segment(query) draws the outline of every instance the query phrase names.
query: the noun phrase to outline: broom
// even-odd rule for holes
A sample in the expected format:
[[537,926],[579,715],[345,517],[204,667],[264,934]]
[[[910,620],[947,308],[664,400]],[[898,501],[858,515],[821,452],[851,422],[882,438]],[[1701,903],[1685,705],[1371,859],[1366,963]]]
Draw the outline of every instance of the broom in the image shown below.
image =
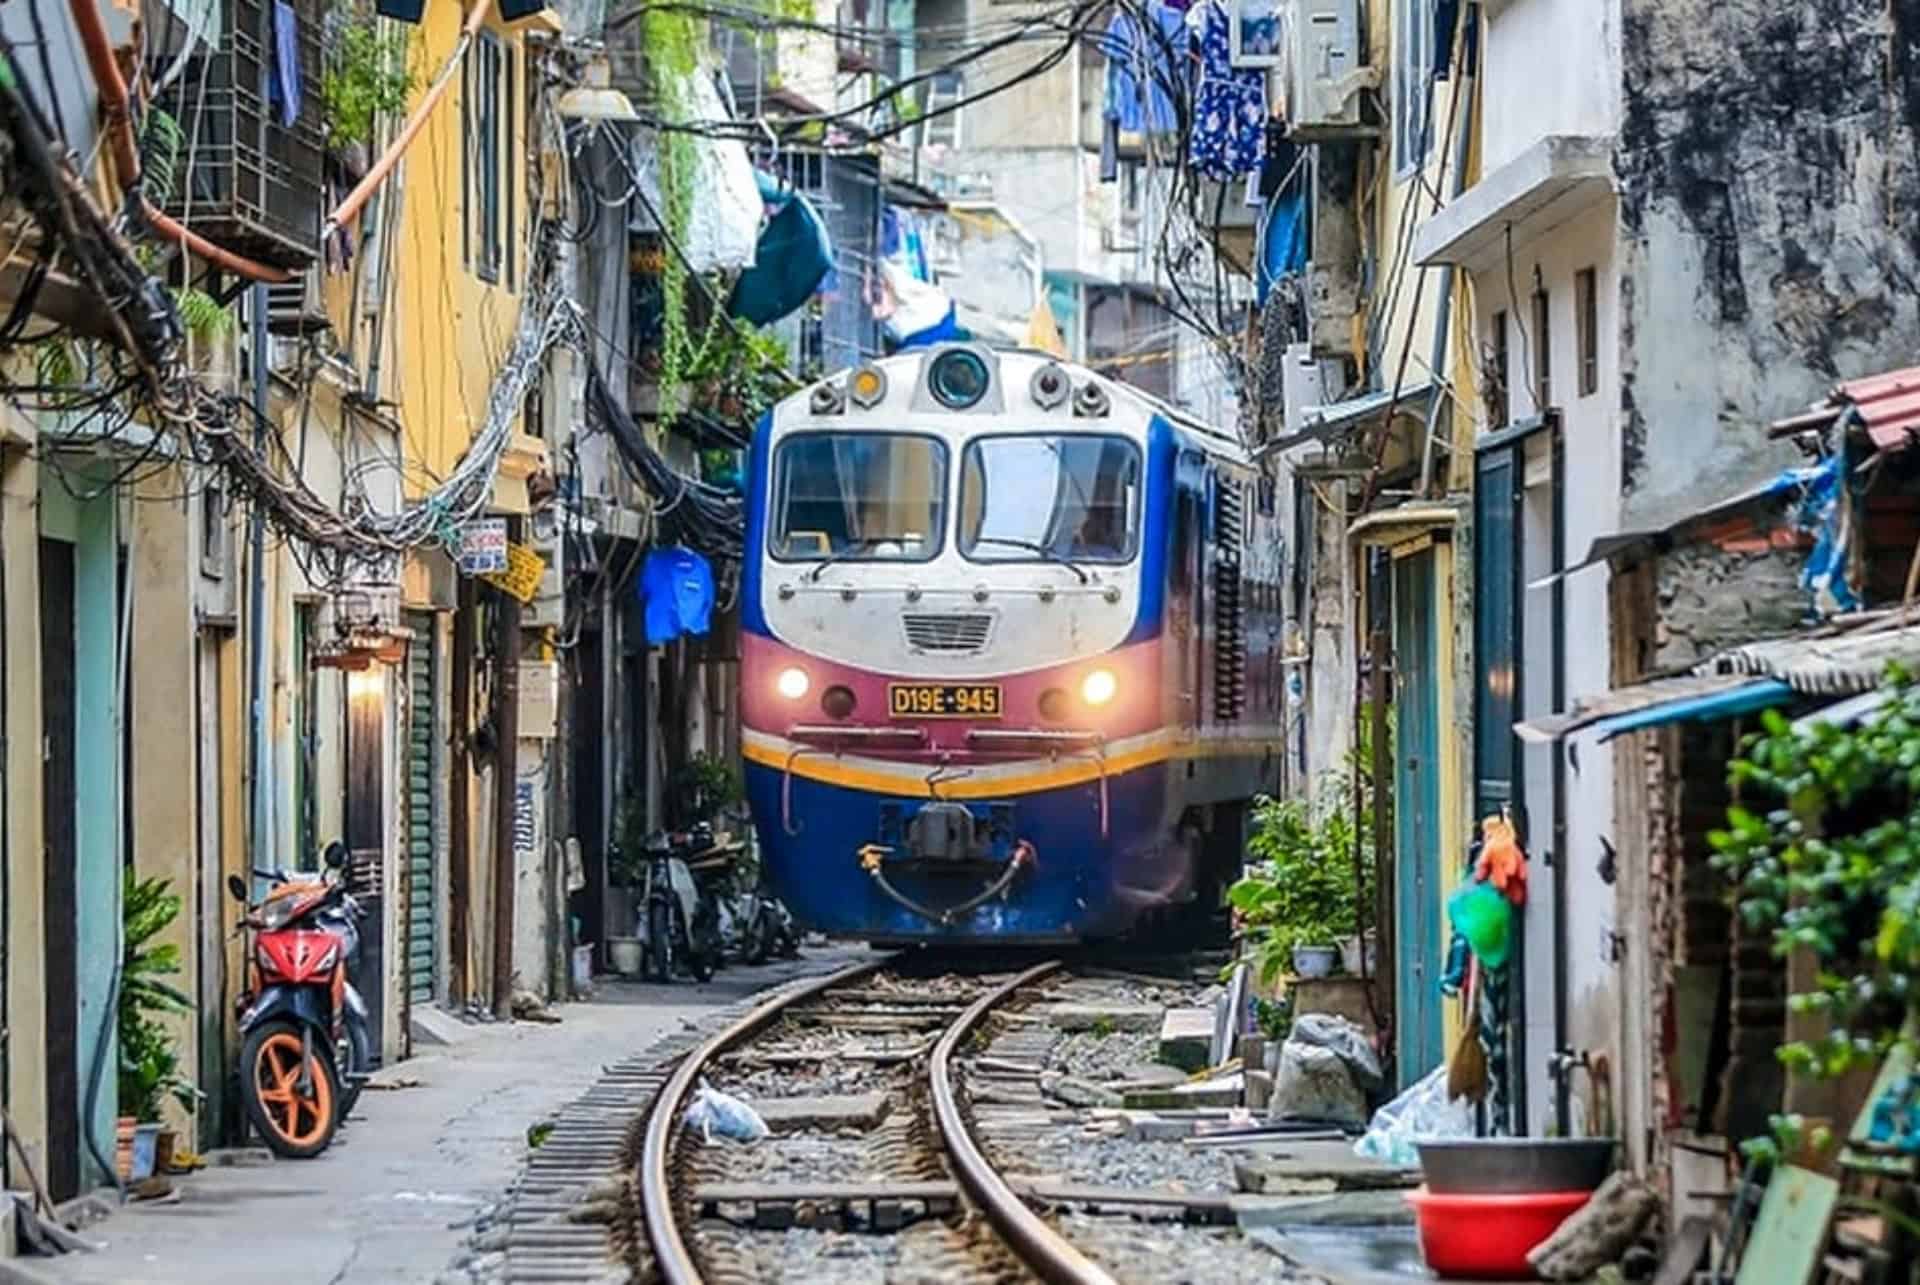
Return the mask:
[[1465,1026],[1449,1061],[1448,1074],[1448,1097],[1451,1102],[1465,1098],[1476,1104],[1484,1101],[1489,1081],[1486,1054],[1480,1039],[1480,1019],[1478,996],[1482,981],[1479,960],[1470,960],[1469,980],[1466,999],[1467,1009]]

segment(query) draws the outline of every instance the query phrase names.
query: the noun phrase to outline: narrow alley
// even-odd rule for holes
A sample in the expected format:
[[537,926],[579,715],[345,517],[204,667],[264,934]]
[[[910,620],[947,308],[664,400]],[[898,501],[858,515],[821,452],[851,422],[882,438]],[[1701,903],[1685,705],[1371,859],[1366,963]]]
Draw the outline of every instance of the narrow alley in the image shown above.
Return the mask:
[[1546,1281],[1625,1285],[1920,1285],[1920,442],[1920,0],[5,0],[0,20],[0,1282],[647,1285]]

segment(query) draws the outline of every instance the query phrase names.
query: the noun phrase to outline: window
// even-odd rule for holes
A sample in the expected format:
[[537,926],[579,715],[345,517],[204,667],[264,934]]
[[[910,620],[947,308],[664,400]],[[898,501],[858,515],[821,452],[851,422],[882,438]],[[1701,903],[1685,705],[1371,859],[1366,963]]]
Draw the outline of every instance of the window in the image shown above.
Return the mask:
[[1433,140],[1428,136],[1434,56],[1434,6],[1431,0],[1394,0],[1394,20],[1396,51],[1393,106],[1396,162],[1402,176],[1423,166]]
[[1508,313],[1503,310],[1495,313],[1492,323],[1492,366],[1490,384],[1488,392],[1489,406],[1496,428],[1503,428],[1511,422],[1511,406],[1509,392],[1509,343],[1508,338],[1509,322]]
[[466,66],[466,85],[463,100],[463,180],[469,189],[464,218],[467,240],[466,261],[483,280],[497,283],[504,278],[510,286],[513,269],[509,247],[513,237],[513,128],[514,76],[510,50],[491,31],[480,31]]
[[1544,415],[1551,404],[1551,302],[1549,292],[1540,288],[1532,297],[1533,333],[1532,337],[1533,351],[1534,413]]
[[1124,439],[1110,436],[1021,435],[981,438],[967,445],[962,470],[960,549],[964,556],[977,562],[1054,561],[1121,563],[1133,557],[1141,472],[1137,447]]
[[1575,279],[1576,317],[1576,336],[1578,352],[1578,390],[1580,396],[1590,396],[1598,392],[1598,351],[1597,272],[1590,267],[1577,272]]
[[916,435],[876,433],[805,433],[788,438],[778,447],[775,472],[776,511],[769,552],[781,560],[832,559],[844,561],[928,561],[937,554],[943,543],[947,481],[947,450],[937,439]]
[[226,575],[228,559],[228,515],[223,488],[216,484],[209,484],[202,491],[200,497],[202,573],[211,579],[222,579]]
[[940,114],[935,114],[960,102],[965,95],[964,78],[959,71],[947,71],[936,74],[930,79],[925,97],[922,128],[922,145],[933,147],[958,148],[961,144],[961,119],[965,110],[957,108]]

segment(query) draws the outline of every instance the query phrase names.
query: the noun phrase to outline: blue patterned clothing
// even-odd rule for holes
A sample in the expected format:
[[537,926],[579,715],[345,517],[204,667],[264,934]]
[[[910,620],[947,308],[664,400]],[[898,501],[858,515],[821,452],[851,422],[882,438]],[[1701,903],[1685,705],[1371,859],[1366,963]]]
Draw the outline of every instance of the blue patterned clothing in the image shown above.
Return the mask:
[[1211,0],[1192,15],[1200,28],[1201,70],[1194,100],[1190,154],[1195,168],[1203,175],[1222,182],[1257,169],[1262,159],[1266,117],[1265,76],[1260,69],[1236,69],[1231,65],[1230,24],[1226,10],[1219,0]]

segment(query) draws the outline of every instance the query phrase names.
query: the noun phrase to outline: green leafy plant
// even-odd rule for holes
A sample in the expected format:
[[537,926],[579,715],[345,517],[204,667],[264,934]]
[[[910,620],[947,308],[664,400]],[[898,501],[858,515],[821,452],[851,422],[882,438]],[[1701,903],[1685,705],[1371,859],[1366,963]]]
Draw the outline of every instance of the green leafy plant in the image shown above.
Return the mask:
[[646,813],[644,800],[630,795],[617,808],[614,823],[615,842],[609,857],[608,879],[616,887],[638,887],[644,884],[646,868]]
[[231,310],[221,304],[210,295],[196,288],[188,287],[174,291],[174,299],[182,325],[191,336],[204,342],[209,342],[229,336],[234,332],[237,322]]
[[[1364,744],[1351,753],[1344,768],[1323,777],[1315,801],[1258,799],[1248,844],[1249,870],[1227,893],[1243,927],[1246,958],[1262,984],[1270,984],[1290,967],[1294,949],[1299,946],[1331,944],[1358,931],[1354,861],[1361,861],[1365,893],[1370,905],[1373,890],[1372,785],[1366,766],[1370,761]],[[1353,784],[1358,776],[1363,799],[1358,826],[1353,813]]]
[[714,412],[729,420],[751,422],[792,388],[785,370],[787,351],[785,343],[776,335],[742,324],[730,325],[717,320],[684,373],[695,405]]
[[1852,728],[1819,723],[1798,731],[1776,710],[1762,715],[1763,729],[1731,764],[1730,775],[1739,802],[1728,810],[1727,827],[1710,835],[1715,864],[1733,880],[1738,911],[1752,928],[1770,932],[1777,956],[1809,952],[1818,966],[1813,988],[1789,996],[1790,1012],[1824,1016],[1825,1034],[1784,1044],[1778,1056],[1790,1070],[1826,1079],[1878,1062],[1897,1042],[1913,1043],[1920,1028],[1920,688],[1898,670],[1889,674],[1889,701]]
[[744,795],[739,774],[731,762],[703,753],[696,753],[672,776],[669,787],[682,823],[688,825],[711,822],[740,801]]
[[370,6],[355,3],[332,23],[321,85],[322,112],[328,147],[336,149],[372,141],[379,118],[403,113],[416,83],[407,29],[380,22]]
[[181,1073],[176,1037],[162,1018],[192,1011],[189,997],[164,979],[181,972],[180,947],[156,940],[179,916],[182,898],[170,892],[166,879],[141,879],[129,868],[124,876],[122,977],[117,1017],[119,1053],[118,1090],[119,1110],[143,1122],[158,1122],[165,1097],[172,1096],[184,1109],[191,1110],[198,1095],[190,1079]]

